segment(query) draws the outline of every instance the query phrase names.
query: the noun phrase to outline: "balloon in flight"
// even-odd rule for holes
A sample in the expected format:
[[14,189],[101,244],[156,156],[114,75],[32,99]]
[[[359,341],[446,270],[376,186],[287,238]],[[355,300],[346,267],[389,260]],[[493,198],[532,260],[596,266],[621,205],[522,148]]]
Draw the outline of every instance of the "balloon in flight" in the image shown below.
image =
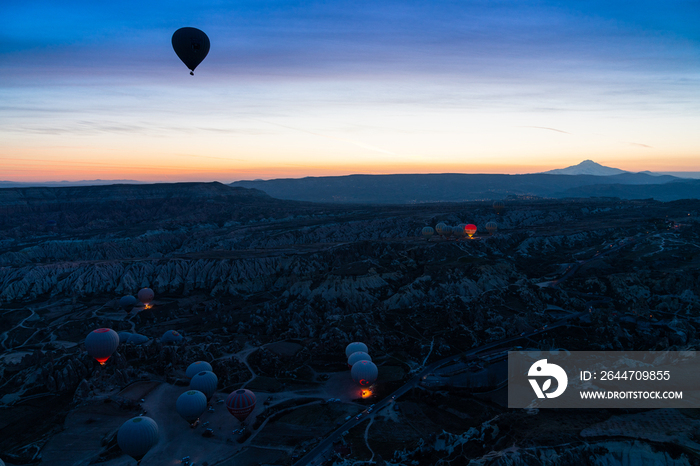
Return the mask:
[[192,76],[196,67],[202,62],[209,52],[210,46],[210,42],[208,36],[202,31],[198,29],[190,27],[184,27],[179,29],[173,34],[171,42],[174,50],[177,55],[190,71]]
[[441,222],[436,225],[435,230],[438,235],[445,235],[445,233],[447,229],[448,228],[446,224],[442,222]]
[[432,237],[434,233],[434,229],[432,227],[428,226],[427,226],[423,228],[421,232],[422,236],[429,240],[431,236]]
[[351,372],[351,376],[354,382],[362,386],[370,386],[376,382],[378,374],[378,367],[371,361],[362,360],[355,363],[352,367]]
[[360,351],[363,352],[367,353],[368,352],[368,348],[364,343],[360,342],[353,342],[348,345],[347,346],[345,351],[346,353],[346,357],[349,358],[352,353]]
[[149,338],[143,335],[139,334],[133,334],[128,338],[127,342],[128,344],[139,345],[143,344],[149,341]]
[[207,397],[201,392],[197,390],[189,390],[179,396],[176,402],[176,409],[179,415],[185,420],[191,424],[197,421],[207,407]]
[[206,396],[207,400],[211,399],[211,398],[216,391],[218,383],[218,378],[212,371],[201,371],[191,378],[189,386],[193,390],[197,390],[201,392]]
[[460,226],[457,226],[453,227],[453,231],[452,234],[457,238],[459,238],[465,236],[465,232],[464,227]]
[[348,364],[351,368],[356,362],[363,360],[370,361],[372,361],[371,357],[368,353],[359,351],[358,352],[352,353],[348,359]]
[[183,339],[182,335],[177,332],[178,331],[172,330],[168,330],[162,335],[161,342],[164,344],[179,344]]
[[119,344],[125,344],[133,334],[129,332],[124,331],[118,333],[119,340]]
[[493,206],[494,210],[497,214],[501,214],[505,207],[505,203],[502,201],[498,200],[493,202]]
[[138,298],[143,304],[147,306],[153,299],[154,297],[154,293],[152,289],[148,288],[144,288],[138,291]]
[[477,229],[476,225],[472,224],[469,224],[465,226],[465,231],[467,235],[471,238],[472,238],[475,233],[476,233]]
[[202,361],[196,361],[188,366],[186,370],[186,377],[190,379],[200,372],[205,371],[213,372],[212,366],[208,362]]
[[246,389],[239,389],[231,393],[226,400],[226,406],[230,413],[240,421],[243,422],[254,409],[256,404],[256,398],[254,393]]
[[158,428],[157,424],[153,419],[143,416],[130,419],[119,428],[117,435],[117,442],[122,451],[136,460],[138,465],[141,460],[158,441]]
[[86,348],[89,355],[98,361],[100,365],[104,365],[117,348],[120,342],[119,336],[114,330],[107,328],[101,328],[92,331],[86,338],[85,343]]
[[131,311],[138,301],[134,296],[128,295],[127,296],[123,296],[119,301],[119,306],[123,308],[122,309],[128,313],[132,312]]
[[494,222],[490,221],[492,222],[487,222],[485,226],[487,231],[492,235],[497,231],[498,227],[498,225]]

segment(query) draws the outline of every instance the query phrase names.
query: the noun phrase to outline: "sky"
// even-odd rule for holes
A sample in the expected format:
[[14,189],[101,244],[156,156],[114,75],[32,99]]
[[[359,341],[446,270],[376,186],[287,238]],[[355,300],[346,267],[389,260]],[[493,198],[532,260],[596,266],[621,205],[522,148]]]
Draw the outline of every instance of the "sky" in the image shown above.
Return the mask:
[[[126,179],[145,181],[230,181],[366,173],[533,173],[576,164],[585,159],[630,171],[700,171],[700,1],[519,1],[478,0],[230,1],[38,1],[4,2],[0,22],[0,180],[28,182],[65,180]],[[212,42],[209,54],[192,76],[171,48],[172,32],[184,26],[203,29]]]

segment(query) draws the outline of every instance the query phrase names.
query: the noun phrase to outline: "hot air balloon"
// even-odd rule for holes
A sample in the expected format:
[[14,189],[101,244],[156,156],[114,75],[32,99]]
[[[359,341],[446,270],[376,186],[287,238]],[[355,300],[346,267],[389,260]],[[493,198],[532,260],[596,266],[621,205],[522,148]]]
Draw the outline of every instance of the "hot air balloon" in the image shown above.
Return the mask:
[[427,226],[423,228],[421,232],[422,236],[429,240],[431,236],[432,237],[434,233],[434,229],[431,227]]
[[198,420],[207,407],[207,397],[201,392],[197,390],[189,390],[179,396],[176,402],[176,410],[180,416],[192,425]]
[[362,360],[371,361],[372,361],[372,359],[370,355],[365,352],[357,351],[359,352],[352,353],[348,359],[348,366],[351,367],[357,362]]
[[256,402],[256,398],[254,393],[246,389],[239,389],[231,393],[226,400],[226,404],[228,411],[242,423],[254,409]]
[[123,296],[119,301],[119,306],[123,308],[129,314],[138,301],[134,296],[128,295],[127,296]]
[[505,205],[503,201],[498,200],[493,202],[493,207],[495,212],[500,215],[504,209],[505,207]]
[[352,353],[360,351],[363,352],[367,353],[368,352],[368,348],[364,343],[360,342],[355,342],[348,344],[345,351],[346,353],[346,357],[349,358]]
[[188,366],[186,370],[186,377],[190,379],[200,372],[205,371],[213,372],[212,367],[208,362],[202,361],[196,361]]
[[441,222],[436,225],[435,230],[438,235],[444,235],[447,228],[448,228],[446,224],[442,222]]
[[467,235],[471,238],[472,238],[475,233],[476,233],[477,229],[476,225],[472,224],[469,224],[465,226],[465,231]]
[[492,222],[487,222],[485,226],[488,232],[492,235],[497,231],[498,227],[498,225],[494,222],[490,221]]
[[129,332],[124,331],[118,333],[119,340],[119,344],[125,344],[133,334]]
[[174,50],[177,55],[187,67],[192,75],[196,67],[202,62],[209,52],[210,47],[210,43],[209,39],[205,33],[198,29],[190,27],[184,27],[176,30],[172,37],[172,45]]
[[218,383],[218,378],[212,371],[201,371],[192,377],[189,385],[192,390],[197,390],[203,393],[206,397],[208,401],[216,391]]
[[85,341],[86,348],[89,355],[98,361],[100,365],[104,365],[118,347],[120,340],[119,336],[114,330],[107,328],[101,328],[92,331],[87,337]]
[[141,460],[158,441],[158,428],[157,424],[153,419],[143,416],[130,419],[119,428],[117,435],[117,442],[122,451],[136,460],[139,465]]
[[452,234],[457,238],[463,237],[465,236],[465,232],[464,227],[460,226],[454,226],[452,230]]
[[378,374],[378,368],[372,361],[357,361],[352,367],[351,372],[351,376],[354,382],[362,386],[370,386],[376,382]]
[[143,344],[149,341],[149,338],[143,335],[139,334],[132,334],[127,341],[128,344],[139,345]]
[[164,344],[179,344],[183,339],[182,335],[177,332],[178,331],[172,330],[168,330],[162,335],[161,342]]
[[153,299],[154,297],[154,293],[152,289],[148,288],[142,288],[138,293],[138,300],[142,302],[145,306],[147,308],[148,308],[150,303]]

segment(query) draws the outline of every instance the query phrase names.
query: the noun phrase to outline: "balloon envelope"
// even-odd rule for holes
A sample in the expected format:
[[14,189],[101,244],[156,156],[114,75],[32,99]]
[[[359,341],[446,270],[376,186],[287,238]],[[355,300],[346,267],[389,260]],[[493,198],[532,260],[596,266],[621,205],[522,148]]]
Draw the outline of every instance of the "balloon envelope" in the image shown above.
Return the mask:
[[208,362],[202,361],[196,361],[188,366],[186,370],[186,377],[190,379],[200,372],[205,371],[213,372],[212,367]]
[[493,203],[493,207],[497,214],[499,214],[504,210],[505,204],[503,201],[494,201]]
[[154,297],[154,293],[152,289],[148,288],[142,288],[138,293],[138,298],[144,305],[148,305],[153,299]]
[[367,353],[368,352],[368,348],[364,343],[360,342],[352,342],[347,346],[345,351],[346,353],[346,357],[349,358],[352,353],[360,351],[363,352]]
[[370,355],[364,352],[359,351],[350,355],[348,359],[348,364],[351,368],[356,362],[363,360],[370,361],[372,361],[372,359]]
[[139,334],[133,334],[128,338],[127,343],[129,344],[140,345],[145,343],[149,341],[149,338],[143,335]]
[[498,225],[494,222],[487,222],[485,226],[487,230],[490,234],[492,234],[496,232],[498,228]]
[[206,397],[208,401],[215,392],[217,388],[218,382],[218,378],[213,372],[209,371],[202,371],[195,375],[190,381],[189,385],[191,389],[201,391]]
[[133,418],[125,422],[120,428],[117,435],[117,442],[122,451],[138,461],[145,456],[148,452],[158,441],[158,427],[155,421],[148,417],[142,416]]
[[118,333],[119,341],[120,344],[125,344],[133,334],[129,332],[124,331]]
[[376,382],[378,374],[378,367],[372,362],[363,360],[355,363],[352,367],[351,372],[351,376],[354,382],[362,386],[368,386],[373,384]]
[[243,422],[247,417],[255,408],[256,400],[254,393],[246,389],[240,389],[231,393],[226,400],[226,406],[230,413],[240,421]]
[[131,312],[132,308],[135,306],[138,301],[134,296],[128,295],[121,298],[120,298],[119,302],[119,306],[123,308],[127,313]]
[[179,29],[173,34],[171,42],[174,50],[177,55],[187,67],[192,71],[202,62],[209,52],[210,47],[210,43],[209,39],[205,33],[198,29],[190,27],[184,27]]
[[429,238],[434,234],[434,229],[431,227],[427,226],[422,229],[421,233],[424,237]]
[[179,396],[176,402],[176,409],[179,415],[188,422],[193,423],[199,418],[206,409],[207,405],[207,397],[201,392],[197,390],[189,390]]
[[446,232],[448,227],[444,222],[441,222],[436,225],[435,230],[438,235],[445,235]]
[[120,340],[119,336],[114,330],[107,328],[101,328],[93,331],[88,335],[85,341],[85,344],[88,354],[95,359],[102,365],[107,361],[118,347]]
[[182,335],[177,332],[178,331],[172,330],[167,330],[163,335],[160,341],[164,344],[176,344],[180,343],[183,339]]
[[477,229],[476,225],[472,224],[468,224],[467,226],[466,224],[465,231],[466,233],[470,238],[476,233]]

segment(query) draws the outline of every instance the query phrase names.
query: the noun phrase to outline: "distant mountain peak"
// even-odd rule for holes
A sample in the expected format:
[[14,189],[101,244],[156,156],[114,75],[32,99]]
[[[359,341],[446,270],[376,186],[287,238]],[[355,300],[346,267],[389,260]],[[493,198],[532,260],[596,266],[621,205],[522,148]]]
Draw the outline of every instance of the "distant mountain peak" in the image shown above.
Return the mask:
[[599,164],[591,160],[585,160],[578,164],[560,169],[556,169],[544,172],[544,174],[571,175],[584,175],[607,176],[617,175],[630,172],[616,168],[608,167]]

